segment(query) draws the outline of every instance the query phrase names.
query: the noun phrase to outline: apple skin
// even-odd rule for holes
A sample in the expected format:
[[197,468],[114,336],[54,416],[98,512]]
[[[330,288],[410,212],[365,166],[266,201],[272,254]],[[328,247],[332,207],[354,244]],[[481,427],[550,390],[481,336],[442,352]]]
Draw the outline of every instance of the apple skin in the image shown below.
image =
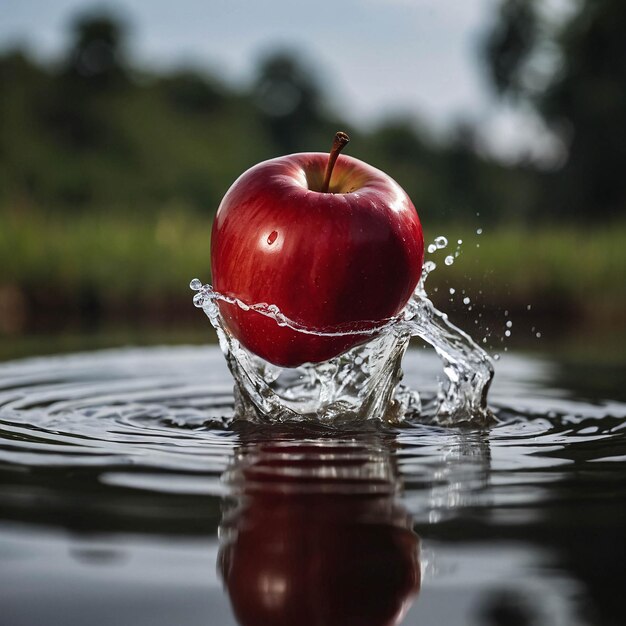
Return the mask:
[[[355,158],[340,155],[335,164],[328,193],[319,192],[329,155],[324,153],[298,153],[262,162],[243,173],[230,188],[220,204],[213,226],[211,242],[213,289],[224,295],[237,298],[247,304],[275,304],[285,316],[308,329],[320,331],[372,329],[402,310],[411,296],[420,278],[424,254],[423,233],[418,215],[409,197],[395,181],[383,172]],[[302,333],[278,324],[272,318],[219,300],[220,313],[229,331],[244,347],[273,364],[291,367],[328,360],[371,338],[368,334],[333,337]]]

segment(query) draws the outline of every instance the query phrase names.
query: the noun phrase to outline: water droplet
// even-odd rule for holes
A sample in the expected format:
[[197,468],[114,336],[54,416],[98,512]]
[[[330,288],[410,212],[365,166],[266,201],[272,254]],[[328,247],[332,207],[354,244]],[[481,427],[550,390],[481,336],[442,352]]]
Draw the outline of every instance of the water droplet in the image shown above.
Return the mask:
[[202,287],[202,282],[197,278],[193,278],[195,279],[192,279],[189,285],[190,289],[195,291],[199,291]]
[[466,305],[470,304],[471,300],[470,298],[466,296],[463,300],[463,303]]
[[278,237],[278,232],[275,230],[271,232],[267,239],[267,243],[268,245],[272,245],[276,240]]
[[482,228],[478,228],[476,231],[477,236],[478,235],[481,235],[483,233],[483,229]]
[[511,336],[511,332],[510,330],[506,330],[504,334],[505,334],[506,337],[510,337]]
[[541,338],[542,334],[541,336],[541,332],[537,332],[536,335],[537,338]]
[[196,307],[201,308],[202,308],[205,299],[203,294],[202,293],[198,293],[194,295],[193,299],[193,303]]
[[527,307],[526,307],[529,312],[531,310],[531,306],[533,305],[529,304],[528,303]]
[[444,262],[448,267],[454,263],[454,257],[450,255],[449,255],[445,258]]
[[439,249],[443,249],[448,245],[448,241],[446,237],[444,236],[439,236],[435,238],[434,242],[438,250]]
[[506,323],[506,327],[509,328],[511,328],[513,324],[514,323],[510,320],[509,319]]
[[428,253],[432,254],[433,253],[437,250],[437,248],[435,244],[429,244],[427,248]]
[[507,309],[506,311],[505,309],[504,314],[505,317],[509,315],[509,311]]
[[455,289],[451,287],[449,290],[449,292],[451,295],[455,294],[456,290]]
[[433,261],[429,261],[423,264],[423,271],[427,274],[431,273],[435,268],[436,270],[436,265]]
[[478,244],[477,242],[476,247],[479,248],[480,246],[479,242]]
[[458,239],[457,243],[459,246],[462,245],[463,241],[462,239]]
[[497,353],[493,355],[493,359],[496,361],[499,361],[501,357],[500,358],[500,354]]
[[487,342],[487,337],[485,337],[482,339],[482,343],[486,344]]

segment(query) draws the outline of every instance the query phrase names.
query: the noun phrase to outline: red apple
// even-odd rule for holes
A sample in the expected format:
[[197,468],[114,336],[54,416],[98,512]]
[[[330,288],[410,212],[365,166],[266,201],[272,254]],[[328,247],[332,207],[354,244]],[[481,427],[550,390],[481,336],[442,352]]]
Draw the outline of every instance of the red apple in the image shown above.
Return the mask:
[[[236,298],[249,305],[263,303],[276,305],[285,316],[307,329],[325,332],[343,330],[367,331],[377,327],[400,312],[407,303],[420,277],[423,259],[423,232],[416,210],[404,190],[385,173],[359,160],[338,154],[348,140],[344,133],[337,133],[331,153],[298,153],[259,163],[240,176],[227,192],[218,209],[211,234],[213,288],[223,295]],[[304,333],[277,324],[275,319],[220,300],[220,312],[229,331],[247,349],[276,365],[291,367],[328,360],[369,339],[367,332],[355,335],[325,336]]]

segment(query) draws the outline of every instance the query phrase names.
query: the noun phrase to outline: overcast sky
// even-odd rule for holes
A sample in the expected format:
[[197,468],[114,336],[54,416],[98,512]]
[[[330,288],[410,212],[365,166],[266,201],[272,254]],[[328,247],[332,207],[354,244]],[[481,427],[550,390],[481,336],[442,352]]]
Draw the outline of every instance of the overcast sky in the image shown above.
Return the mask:
[[462,119],[479,124],[487,149],[508,157],[522,153],[544,154],[551,147],[537,119],[529,113],[507,110],[494,99],[480,64],[480,41],[494,18],[498,0],[319,0],[305,3],[294,0],[123,0],[101,3],[77,0],[0,0],[0,49],[22,42],[44,59],[61,51],[67,40],[68,22],[76,13],[100,6],[113,9],[132,24],[132,53],[137,62],[157,68],[187,63],[207,67],[235,85],[249,79],[261,54],[278,47],[300,51],[317,72],[325,90],[334,94],[333,103],[344,118],[365,124],[395,113],[409,113],[440,133]]

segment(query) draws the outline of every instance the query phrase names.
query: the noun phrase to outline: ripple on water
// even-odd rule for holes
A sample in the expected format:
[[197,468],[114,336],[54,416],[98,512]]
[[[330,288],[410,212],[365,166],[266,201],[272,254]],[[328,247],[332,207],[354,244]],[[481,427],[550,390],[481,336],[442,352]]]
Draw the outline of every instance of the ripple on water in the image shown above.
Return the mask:
[[[7,463],[31,466],[89,466],[103,469],[124,465],[182,472],[207,472],[218,475],[225,469],[236,441],[234,435],[226,429],[233,411],[232,393],[218,355],[210,351],[156,349],[147,351],[118,350],[86,355],[29,360],[0,366],[0,458]],[[146,479],[137,475],[135,482],[145,487]]]
[[[222,476],[231,465],[242,442],[242,428],[232,427],[233,408],[232,383],[220,351],[214,348],[156,348],[102,351],[96,353],[26,360],[0,365],[0,462],[6,468],[37,468],[63,471],[83,469],[93,471],[100,489],[131,489],[161,494],[222,495],[227,491]],[[491,402],[499,423],[490,429],[445,428],[414,422],[393,430],[381,425],[370,428],[295,430],[280,435],[288,440],[308,441],[322,438],[341,446],[370,437],[382,437],[402,480],[408,508],[418,521],[435,522],[464,507],[499,507],[503,516],[510,510],[524,508],[530,516],[535,503],[545,500],[551,485],[572,475],[572,469],[585,462],[587,471],[600,471],[626,457],[626,406],[617,402],[581,402],[566,390],[550,389],[550,363],[511,357],[500,362]],[[433,385],[438,360],[420,349],[407,353],[404,366],[408,384]],[[247,441],[272,437],[267,428],[246,431]]]

